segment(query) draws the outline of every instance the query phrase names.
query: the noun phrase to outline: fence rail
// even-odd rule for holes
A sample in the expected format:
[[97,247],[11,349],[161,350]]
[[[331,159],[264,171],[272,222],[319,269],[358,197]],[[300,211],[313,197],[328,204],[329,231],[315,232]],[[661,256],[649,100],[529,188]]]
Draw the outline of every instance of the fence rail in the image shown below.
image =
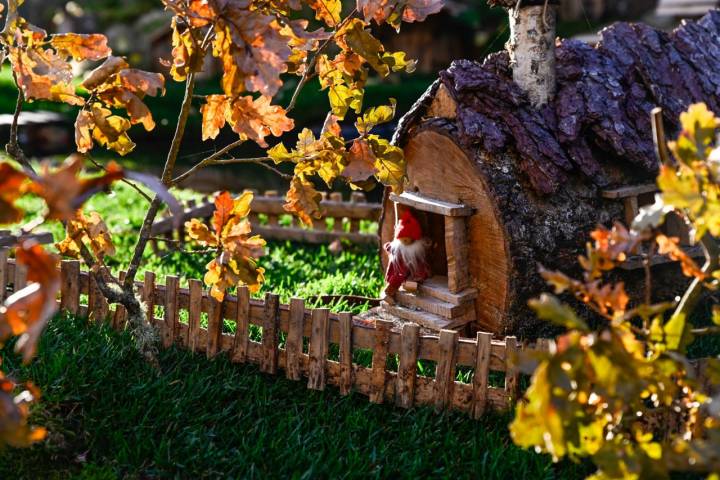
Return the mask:
[[[254,234],[258,234],[267,239],[279,239],[313,243],[330,243],[338,239],[345,239],[353,243],[368,244],[378,244],[378,235],[361,232],[360,222],[365,220],[375,222],[380,218],[382,207],[379,203],[369,203],[362,192],[352,192],[349,201],[344,201],[340,192],[334,192],[323,196],[320,206],[324,214],[324,219],[314,220],[312,228],[295,225],[295,220],[291,216],[289,224],[281,224],[280,218],[288,214],[283,207],[285,200],[279,196],[277,191],[268,191],[261,195],[254,195],[250,217]],[[167,243],[182,243],[185,235],[182,229],[178,232],[174,231],[173,218],[168,217],[160,220],[153,225],[151,232],[153,236],[153,249],[158,250],[158,237],[167,239]],[[195,202],[190,202],[183,215],[182,223],[194,218],[210,219],[215,209],[212,199],[208,198],[200,205]],[[258,214],[266,215],[268,220],[266,225],[260,225]],[[333,219],[331,229],[329,229],[326,219]]]
[[[398,331],[391,322],[378,319],[373,324],[355,322],[351,313],[335,314],[324,308],[307,309],[302,299],[293,299],[289,305],[280,304],[278,295],[269,292],[263,300],[251,299],[246,287],[239,287],[237,295],[228,295],[221,304],[205,293],[199,280],[190,280],[187,288],[179,288],[179,277],[167,276],[165,285],[157,285],[153,272],[147,272],[143,282],[135,283],[152,313],[157,305],[163,307],[161,316],[152,315],[152,321],[159,331],[163,347],[175,345],[196,352],[204,352],[209,359],[225,351],[233,362],[258,364],[261,371],[274,375],[284,370],[286,378],[298,381],[306,377],[308,389],[322,390],[328,385],[336,385],[343,396],[355,391],[367,396],[372,403],[393,403],[405,408],[421,405],[434,405],[438,410],[455,409],[479,419],[487,410],[508,409],[519,393],[519,372],[515,365],[520,346],[514,336],[495,341],[490,333],[478,333],[476,339],[460,338],[455,331],[444,330],[438,335],[423,335],[417,325],[408,323]],[[59,305],[65,311],[109,323],[119,331],[125,328],[127,319],[123,307],[110,308],[90,275],[81,269],[79,261],[63,261],[61,265],[61,289]],[[26,271],[7,256],[7,250],[0,250],[0,298],[26,285]],[[435,378],[423,376],[417,370],[418,359],[436,362]],[[353,362],[353,352],[358,350],[372,351],[372,364],[368,367]],[[475,371],[469,384],[456,381],[457,368]],[[262,338],[259,343],[250,339],[250,324],[262,328]],[[388,355],[398,355],[397,371],[388,367]],[[339,354],[336,359],[328,358],[331,344],[338,345]],[[490,385],[491,372],[495,381],[504,375],[504,386]],[[225,320],[236,323],[235,334],[227,332]],[[207,326],[200,325],[203,314],[207,315]],[[188,322],[180,322],[181,312]]]

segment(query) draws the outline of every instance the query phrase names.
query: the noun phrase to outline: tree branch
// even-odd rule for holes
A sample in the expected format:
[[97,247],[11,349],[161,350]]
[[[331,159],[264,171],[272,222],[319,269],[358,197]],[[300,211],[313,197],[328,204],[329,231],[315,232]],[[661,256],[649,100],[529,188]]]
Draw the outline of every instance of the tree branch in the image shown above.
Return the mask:
[[24,95],[22,89],[17,82],[17,76],[13,72],[13,76],[18,92],[15,109],[11,126],[9,140],[5,147],[6,153],[20,164],[26,171],[34,176],[36,173],[19,144],[18,139],[18,129],[19,119],[24,103]]
[[[703,288],[703,280],[696,278],[686,292],[675,310],[674,315],[685,314],[687,319],[692,314],[702,297]],[[706,260],[706,262],[702,269],[703,273],[710,274],[717,269],[720,262],[720,247],[717,242],[713,237],[706,233],[700,241]]]
[[213,164],[212,162],[221,156],[229,152],[243,143],[244,143],[244,140],[237,140],[229,144],[199,162],[191,168],[171,181],[170,186],[175,186],[199,170],[209,165]]
[[[181,108],[176,129],[166,161],[161,179],[162,183],[169,187],[172,185],[172,177],[175,165],[183,138],[192,104],[196,78],[196,73],[192,70],[186,79],[185,94]],[[124,288],[127,292],[131,290],[145,250],[150,236],[152,226],[161,205],[161,200],[159,196],[155,195],[146,213],[126,276],[124,283]]]

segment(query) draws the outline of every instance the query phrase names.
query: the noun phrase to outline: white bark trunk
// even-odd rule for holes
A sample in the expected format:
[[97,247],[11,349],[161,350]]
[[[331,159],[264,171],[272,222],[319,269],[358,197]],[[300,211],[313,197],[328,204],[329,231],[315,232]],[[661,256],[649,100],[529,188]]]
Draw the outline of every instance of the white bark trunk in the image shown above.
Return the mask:
[[521,6],[518,12],[512,8],[509,12],[509,17],[511,30],[508,48],[514,81],[526,92],[531,102],[536,108],[545,105],[554,97],[556,90],[555,51],[555,38],[557,15],[557,5],[548,5],[546,10],[544,6]]

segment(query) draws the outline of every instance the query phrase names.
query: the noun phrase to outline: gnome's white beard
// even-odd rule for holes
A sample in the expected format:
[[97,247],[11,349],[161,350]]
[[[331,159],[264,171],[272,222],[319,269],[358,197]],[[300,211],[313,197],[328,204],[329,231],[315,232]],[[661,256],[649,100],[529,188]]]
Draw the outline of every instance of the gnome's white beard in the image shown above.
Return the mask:
[[425,256],[429,241],[424,239],[416,241],[407,245],[398,239],[394,239],[390,244],[389,252],[390,256],[390,263],[401,261],[410,273],[410,277],[414,276],[420,267],[425,261]]

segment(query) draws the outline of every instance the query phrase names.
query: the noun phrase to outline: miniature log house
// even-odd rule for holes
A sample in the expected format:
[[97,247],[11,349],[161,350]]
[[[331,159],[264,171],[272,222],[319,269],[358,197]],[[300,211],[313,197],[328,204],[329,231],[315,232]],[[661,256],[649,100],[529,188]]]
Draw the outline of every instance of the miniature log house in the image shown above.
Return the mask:
[[[386,193],[380,229],[381,243],[391,241],[397,213],[408,207],[424,218],[425,230],[435,245],[431,251],[433,278],[413,292],[402,290],[396,306],[383,306],[391,314],[434,328],[461,328],[465,325],[498,334],[538,335],[542,327],[527,307],[527,300],[548,289],[538,274],[538,264],[572,273],[590,233],[598,224],[609,226],[615,221],[629,222],[642,205],[653,201],[658,163],[652,136],[651,110],[661,106],[665,130],[670,138],[677,135],[679,115],[692,103],[703,102],[720,114],[720,12],[714,10],[698,21],[685,23],[669,34],[642,24],[618,23],[604,30],[595,47],[573,39],[544,44],[540,56],[555,66],[523,71],[551,73],[554,78],[516,78],[526,66],[518,65],[531,60],[502,52],[490,56],[482,63],[464,60],[454,62],[401,120],[393,142],[405,149],[407,165],[405,192],[400,195]],[[529,1],[532,18],[518,14],[516,29],[529,29],[523,34],[554,38],[554,31],[542,31],[543,26],[553,28],[555,7],[550,7],[551,16],[542,23],[537,17],[543,9]],[[669,233],[688,240],[681,224],[671,221],[667,226]],[[387,254],[381,249],[383,265],[387,265]]]

